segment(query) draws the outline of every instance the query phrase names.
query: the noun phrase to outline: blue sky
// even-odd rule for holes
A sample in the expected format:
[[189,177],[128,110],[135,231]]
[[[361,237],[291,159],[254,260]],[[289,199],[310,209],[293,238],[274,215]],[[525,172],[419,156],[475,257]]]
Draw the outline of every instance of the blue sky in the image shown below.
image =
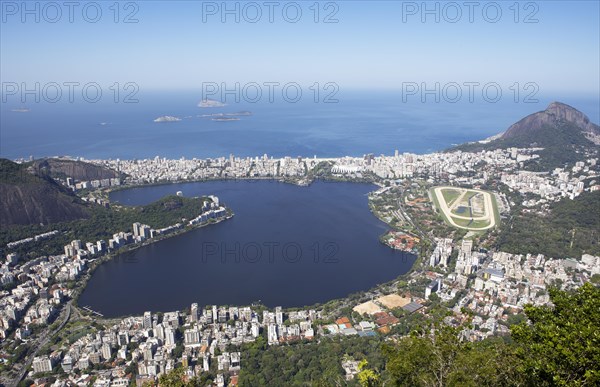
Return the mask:
[[[288,2],[279,2],[271,24],[263,1],[256,2],[264,13],[257,23],[246,22],[242,13],[238,24],[230,14],[224,24],[221,20],[219,8],[216,15],[202,14],[210,6],[222,7],[223,2],[167,1],[137,1],[136,23],[123,23],[123,18],[135,8],[121,9],[118,23],[113,23],[114,11],[109,8],[113,2],[98,2],[103,13],[97,24],[84,21],[81,11],[84,1],[75,10],[73,23],[68,22],[67,8],[57,23],[47,23],[42,14],[39,24],[28,14],[22,23],[20,8],[15,16],[9,2],[21,7],[21,2],[2,1],[0,73],[3,82],[94,82],[109,85],[115,82],[136,82],[142,90],[173,90],[198,88],[203,82],[297,82],[304,84],[335,82],[342,88],[371,89],[393,89],[401,87],[402,82],[496,82],[507,86],[515,83],[534,82],[539,85],[541,94],[584,94],[598,96],[600,85],[599,1],[544,1],[519,3],[519,22],[515,23],[514,1],[499,2],[502,15],[495,24],[485,20],[482,8],[490,2],[476,2],[472,24],[462,1],[457,2],[463,15],[456,24],[445,20],[455,17],[453,8],[442,9],[447,2],[438,2],[440,22],[436,23],[432,14],[422,23],[421,9],[415,10],[411,6],[421,7],[422,2],[366,1],[338,1],[324,9],[328,2],[320,2],[319,24],[314,22],[314,1],[298,2],[303,14],[296,24],[283,19],[282,8]],[[323,17],[334,10],[337,23],[322,23]],[[524,23],[524,18],[533,12],[537,23]],[[493,19],[495,9],[488,6],[488,18]],[[241,11],[247,2],[238,2]],[[434,9],[436,2],[431,2],[427,6]],[[41,14],[44,2],[38,2]],[[229,2],[228,7],[235,7],[236,2]],[[291,7],[288,15],[295,16]]]

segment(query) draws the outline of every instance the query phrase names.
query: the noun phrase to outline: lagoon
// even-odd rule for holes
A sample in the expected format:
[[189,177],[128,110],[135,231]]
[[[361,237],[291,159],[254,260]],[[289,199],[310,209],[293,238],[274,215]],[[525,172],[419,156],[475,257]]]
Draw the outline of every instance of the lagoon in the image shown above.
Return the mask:
[[128,189],[111,193],[111,200],[127,205],[143,205],[178,191],[189,197],[207,195],[215,195],[236,214],[232,219],[185,233],[123,254],[97,268],[79,299],[79,305],[90,307],[108,317],[139,314],[147,310],[156,311],[182,310],[195,302],[201,305],[247,305],[258,301],[267,306],[299,307],[328,301],[390,281],[410,270],[416,256],[393,250],[379,242],[379,236],[389,228],[369,211],[367,194],[378,187],[370,184],[317,181],[306,188],[275,181],[228,180],[224,181],[172,184]]

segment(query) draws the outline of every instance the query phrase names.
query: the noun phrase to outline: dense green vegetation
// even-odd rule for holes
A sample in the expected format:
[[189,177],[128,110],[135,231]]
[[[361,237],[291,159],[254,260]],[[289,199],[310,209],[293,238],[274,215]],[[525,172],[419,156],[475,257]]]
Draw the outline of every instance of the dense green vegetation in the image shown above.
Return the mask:
[[553,306],[526,306],[525,313],[532,324],[523,322],[511,328],[512,336],[519,345],[517,349],[517,357],[522,361],[521,368],[533,383],[540,385],[569,385],[574,386],[591,385],[600,385],[600,289],[588,283],[573,293],[569,293],[551,289],[550,295]]
[[595,255],[600,254],[600,191],[589,193],[583,193],[573,200],[566,198],[551,204],[546,215],[542,215],[531,213],[522,213],[522,207],[516,206],[513,210],[513,217],[503,224],[496,246],[499,250],[519,254],[543,254],[548,257],[561,258],[571,257],[578,258],[584,253]]
[[582,154],[585,149],[589,148],[593,145],[581,132],[577,127],[569,123],[560,123],[559,125],[544,127],[544,138],[542,142],[543,150],[538,153],[540,157],[525,164],[525,169],[536,171],[549,171],[557,167],[562,167],[566,165],[573,165],[574,163],[583,159]]
[[[244,344],[242,348],[241,369],[238,382],[240,386],[339,386],[343,385],[356,386],[361,385],[360,380],[373,383],[380,379],[378,370],[383,370],[384,364],[383,354],[380,349],[383,341],[380,337],[363,338],[359,337],[343,337],[325,338],[318,342],[306,342],[277,346],[267,346],[266,339],[261,336],[253,343]],[[206,380],[195,379],[184,381],[181,367],[161,377],[159,382],[161,386],[177,387],[192,386],[206,386]],[[355,380],[345,381],[343,368],[340,363],[345,359],[363,360],[361,365],[362,371]]]
[[523,321],[511,327],[512,341],[503,341],[499,339],[489,339],[482,342],[472,343],[460,339],[459,330],[451,327],[439,327],[434,331],[414,332],[411,336],[400,339],[396,344],[384,346],[383,351],[386,357],[386,370],[389,378],[396,385],[425,386],[480,386],[523,385],[534,386],[597,385],[600,381],[600,337],[597,332],[600,321],[600,288],[587,284],[572,293],[555,290],[549,291],[554,306],[527,306],[524,311],[529,321]]
[[384,346],[383,350],[387,360],[386,369],[389,381],[388,385],[407,386],[475,386],[486,385],[490,386],[511,385],[518,385],[523,378],[515,367],[515,357],[513,348],[500,339],[490,339],[480,342],[472,343],[461,340],[458,329],[446,326],[437,329],[431,334],[424,332],[420,334],[416,333],[400,340],[397,344]]
[[[53,230],[59,230],[60,234],[44,240],[23,245],[11,251],[20,252],[23,257],[34,258],[31,254],[44,255],[62,253],[64,245],[75,239],[85,242],[94,242],[100,239],[110,239],[114,233],[121,231],[131,231],[133,222],[139,222],[155,228],[163,228],[182,221],[182,218],[190,219],[202,213],[202,204],[209,198],[194,199],[175,196],[168,196],[148,205],[135,207],[115,206],[108,208],[92,204],[89,209],[92,216],[88,219],[65,222],[50,225],[16,226],[0,230],[0,246],[5,246],[9,242],[18,240]],[[1,251],[2,256],[7,251]]]
[[0,158],[0,183],[11,184],[21,183],[26,182],[38,182],[39,178],[27,172],[25,166],[21,164],[18,164],[6,159]]
[[344,384],[344,372],[341,366],[342,359],[346,356],[358,360],[366,359],[371,367],[378,369],[383,368],[384,361],[380,348],[382,341],[380,337],[363,338],[359,337],[336,337],[321,339],[319,343],[312,343],[266,347],[265,339],[261,339],[242,348],[242,369],[239,376],[239,385],[258,386],[270,385],[283,386],[303,386],[307,384],[326,386]]

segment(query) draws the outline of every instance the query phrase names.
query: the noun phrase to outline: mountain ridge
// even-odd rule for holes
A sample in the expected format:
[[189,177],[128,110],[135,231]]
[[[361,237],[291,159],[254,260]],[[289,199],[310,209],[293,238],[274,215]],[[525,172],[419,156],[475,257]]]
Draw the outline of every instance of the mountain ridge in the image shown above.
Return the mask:
[[87,208],[83,202],[70,191],[56,182],[49,176],[35,174],[29,170],[27,165],[18,164],[6,159],[0,159],[0,227],[3,228],[15,225],[46,224],[85,218],[90,217]]
[[119,173],[107,168],[86,162],[59,158],[46,158],[33,161],[30,165],[30,170],[39,175],[43,174],[47,174],[54,178],[63,178],[70,177],[78,181],[83,181],[100,180],[110,178],[116,178],[121,177]]
[[566,104],[556,101],[549,104],[545,110],[530,114],[509,127],[500,137],[500,139],[517,138],[525,131],[536,131],[542,129],[546,125],[561,122],[569,122],[580,128],[583,135],[598,146],[600,143],[600,126],[593,124],[586,115],[578,110]]
[[546,171],[578,161],[592,153],[597,153],[600,142],[600,126],[593,123],[585,114],[574,108],[561,102],[551,102],[545,110],[530,114],[513,124],[506,130],[485,140],[463,144],[446,151],[463,151],[476,152],[486,150],[513,148],[526,148],[535,147],[544,149],[538,152],[539,158],[526,163],[525,169],[540,171]]

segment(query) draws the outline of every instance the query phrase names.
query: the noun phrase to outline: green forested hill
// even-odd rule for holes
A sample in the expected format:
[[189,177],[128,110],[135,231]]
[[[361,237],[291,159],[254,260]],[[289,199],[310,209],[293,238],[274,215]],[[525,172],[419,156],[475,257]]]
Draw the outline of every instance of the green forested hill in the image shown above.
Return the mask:
[[134,207],[120,206],[112,206],[110,209],[95,205],[89,207],[90,218],[47,225],[14,226],[0,230],[0,253],[7,254],[3,249],[7,243],[52,230],[58,230],[62,233],[49,239],[24,245],[16,250],[25,257],[29,254],[39,255],[56,254],[61,253],[64,245],[75,239],[79,239],[85,242],[94,242],[100,239],[110,239],[114,233],[121,231],[131,232],[133,222],[139,222],[148,225],[156,229],[163,228],[182,221],[182,218],[191,219],[202,213],[202,205],[207,198],[187,198],[176,196],[167,196],[153,203],[143,206]]
[[520,207],[513,208],[512,217],[502,225],[496,248],[502,251],[518,254],[543,254],[548,257],[559,258],[578,258],[585,253],[596,255],[600,254],[600,191],[584,193],[572,200],[566,198],[551,204],[548,213],[544,215],[532,213],[522,213]]

